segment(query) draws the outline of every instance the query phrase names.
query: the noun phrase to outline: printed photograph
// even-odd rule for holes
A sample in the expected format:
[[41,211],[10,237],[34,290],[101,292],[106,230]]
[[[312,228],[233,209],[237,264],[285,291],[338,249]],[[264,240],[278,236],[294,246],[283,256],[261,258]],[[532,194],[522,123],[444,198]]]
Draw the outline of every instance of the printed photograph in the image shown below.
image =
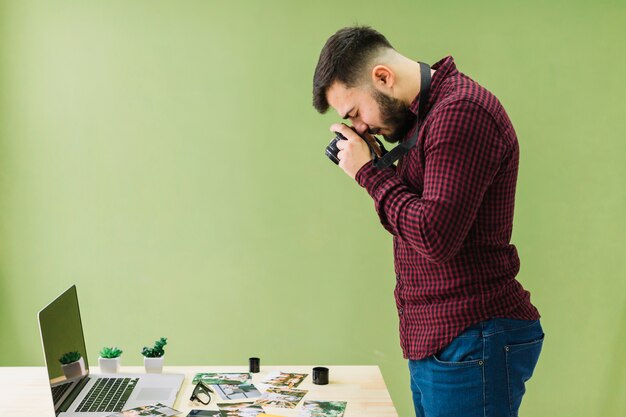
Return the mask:
[[259,400],[257,400],[256,404],[265,405],[273,407],[286,408],[295,408],[308,391],[304,390],[288,389],[276,387],[272,387],[267,389],[267,390]]
[[343,417],[348,402],[338,401],[305,401],[298,417]]
[[274,373],[269,375],[262,383],[276,387],[292,388],[296,388],[309,374],[293,373],[287,373],[281,372],[279,373]]
[[117,413],[115,413],[105,416],[108,417],[167,417],[177,415],[181,413],[177,410],[173,409],[159,403],[155,403],[157,404],[137,407]]
[[213,386],[214,391],[218,393],[222,400],[230,400],[253,399],[258,398],[262,395],[255,386],[251,384],[219,384]]
[[220,411],[208,410],[201,410],[197,409],[195,410],[191,410],[187,416],[188,417],[204,417],[219,416],[221,417],[221,413]]
[[220,410],[222,417],[255,417],[259,415],[265,413],[262,407],[250,401],[251,402],[225,403],[217,403],[217,405]]
[[198,381],[203,380],[201,381],[208,385],[227,384],[232,385],[236,385],[244,383],[251,378],[250,373],[197,373],[194,377],[192,383],[196,385]]

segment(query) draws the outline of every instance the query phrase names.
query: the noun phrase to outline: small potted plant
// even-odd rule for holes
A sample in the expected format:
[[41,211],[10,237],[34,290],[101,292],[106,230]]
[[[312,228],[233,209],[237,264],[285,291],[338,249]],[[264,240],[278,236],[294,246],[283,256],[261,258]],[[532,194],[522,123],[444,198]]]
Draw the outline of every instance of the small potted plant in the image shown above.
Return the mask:
[[84,360],[81,354],[76,351],[64,353],[59,359],[59,361],[62,365],[62,370],[66,378],[70,379],[81,376],[85,374],[85,369]]
[[141,352],[144,357],[144,365],[147,373],[161,373],[162,371],[164,359],[164,347],[167,343],[167,339],[163,337],[157,340],[152,348],[144,347]]
[[120,357],[123,351],[116,347],[103,347],[100,353],[99,362],[100,368],[102,373],[108,374],[113,373],[117,373],[120,365],[121,359]]

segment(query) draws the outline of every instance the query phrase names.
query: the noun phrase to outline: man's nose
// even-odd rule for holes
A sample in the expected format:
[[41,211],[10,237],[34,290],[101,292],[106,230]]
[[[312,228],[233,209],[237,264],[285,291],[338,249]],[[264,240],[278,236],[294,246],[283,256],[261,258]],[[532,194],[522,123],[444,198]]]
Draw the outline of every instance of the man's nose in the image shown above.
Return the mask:
[[353,121],[353,125],[355,129],[359,135],[363,135],[365,133],[369,130],[369,126],[366,124],[362,122],[358,122],[354,123]]

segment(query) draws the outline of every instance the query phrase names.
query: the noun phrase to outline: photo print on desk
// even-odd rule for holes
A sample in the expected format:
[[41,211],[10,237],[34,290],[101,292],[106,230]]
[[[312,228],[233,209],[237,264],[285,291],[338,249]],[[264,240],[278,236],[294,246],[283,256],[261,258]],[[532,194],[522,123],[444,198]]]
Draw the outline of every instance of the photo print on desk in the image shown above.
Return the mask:
[[213,385],[213,389],[218,393],[222,400],[234,400],[253,399],[258,398],[262,395],[255,386],[251,384],[243,383],[245,384],[221,384]]
[[137,407],[120,412],[107,415],[106,417],[167,417],[176,415],[180,414],[180,411],[171,408],[164,405],[160,403],[156,403],[156,404]]
[[221,413],[220,411],[208,410],[203,410],[195,409],[190,411],[188,415],[185,417],[221,417]]
[[274,407],[287,408],[295,408],[308,391],[306,390],[288,389],[276,387],[272,387],[267,389],[267,390],[260,399],[255,402],[258,404]]
[[201,379],[203,383],[208,385],[227,384],[232,385],[236,385],[244,383],[251,378],[250,373],[197,373],[194,377],[192,383],[197,384]]
[[343,417],[348,402],[338,401],[305,401],[298,417]]
[[264,413],[262,406],[250,401],[251,402],[225,403],[217,403],[217,405],[220,410],[222,417],[255,417],[260,414]]
[[297,373],[274,372],[268,375],[262,382],[262,384],[270,385],[275,387],[292,388],[296,388],[309,374]]

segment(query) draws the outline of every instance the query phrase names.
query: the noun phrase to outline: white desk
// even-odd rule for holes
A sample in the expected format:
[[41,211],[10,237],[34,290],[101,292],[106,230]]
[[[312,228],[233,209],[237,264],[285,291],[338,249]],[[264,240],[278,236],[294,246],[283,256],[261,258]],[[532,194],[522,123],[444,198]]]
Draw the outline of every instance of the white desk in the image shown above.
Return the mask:
[[[312,384],[312,366],[262,366],[259,374],[253,374],[252,383],[260,382],[269,373],[275,371],[306,373],[310,375],[296,388],[309,391],[296,409],[274,408],[265,407],[265,412],[288,417],[297,417],[304,400],[348,401],[345,417],[398,417],[378,366],[329,366],[330,384],[322,386]],[[47,373],[44,367],[0,367],[0,417],[54,417],[52,402]],[[174,407],[181,412],[180,416],[185,417],[191,409],[202,409],[217,410],[216,402],[223,402],[216,393],[208,407],[188,401],[193,390],[192,379],[197,372],[247,372],[247,367],[239,366],[166,366],[163,373],[181,373],[186,375]],[[144,373],[144,367],[122,367],[121,371],[131,373]],[[90,369],[94,373],[100,372],[96,366]]]

